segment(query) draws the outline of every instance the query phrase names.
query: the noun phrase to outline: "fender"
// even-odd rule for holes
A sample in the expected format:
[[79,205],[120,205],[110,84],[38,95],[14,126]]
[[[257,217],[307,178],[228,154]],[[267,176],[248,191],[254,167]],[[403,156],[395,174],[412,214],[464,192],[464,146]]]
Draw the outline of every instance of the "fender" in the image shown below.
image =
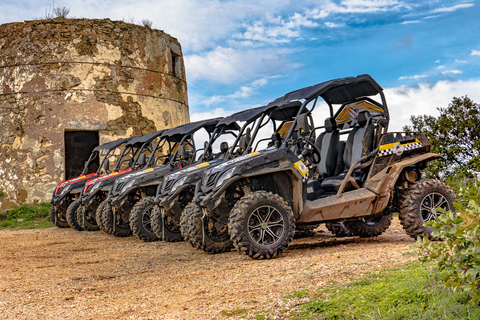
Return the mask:
[[374,213],[382,212],[387,206],[391,196],[391,191],[396,184],[400,175],[405,168],[422,162],[430,161],[435,159],[444,158],[440,155],[435,153],[427,153],[420,155],[411,157],[396,163],[382,170],[369,179],[365,185],[365,188],[377,194],[378,200],[375,205]]
[[241,175],[237,175],[233,177],[224,183],[223,186],[210,196],[210,199],[216,199],[233,183],[239,180],[252,177],[269,174],[273,174],[281,172],[285,172],[290,177],[292,184],[293,192],[292,197],[294,206],[292,209],[296,218],[303,209],[304,202],[303,195],[303,181],[304,177],[292,163],[288,162],[285,162],[277,167],[273,168],[269,168],[258,170],[254,170],[250,172],[246,172]]

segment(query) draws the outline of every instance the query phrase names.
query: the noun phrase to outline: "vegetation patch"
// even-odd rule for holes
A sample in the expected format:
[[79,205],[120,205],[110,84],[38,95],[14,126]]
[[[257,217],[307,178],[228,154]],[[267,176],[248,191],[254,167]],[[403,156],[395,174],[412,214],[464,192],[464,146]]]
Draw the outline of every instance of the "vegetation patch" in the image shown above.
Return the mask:
[[49,218],[49,212],[51,205],[50,203],[43,203],[37,206],[23,205],[19,207],[12,209],[0,214],[0,229],[11,228],[29,229],[34,228],[45,228],[53,226]]
[[417,241],[418,253],[421,261],[432,261],[435,267],[443,272],[443,280],[447,286],[466,293],[471,300],[471,304],[478,304],[480,300],[480,180],[476,180],[465,187],[460,189],[458,196],[460,201],[454,204],[456,211],[452,212],[450,211],[440,215],[434,221],[430,221],[425,224],[429,226],[434,230],[432,235],[441,241],[430,242],[426,237]]
[[298,303],[298,299],[307,295],[295,292],[288,296],[289,304],[296,306],[289,314],[284,316],[290,319],[480,319],[480,307],[470,304],[468,295],[460,292],[454,292],[445,286],[441,279],[445,274],[432,270],[431,266],[415,262],[384,272],[371,274],[362,279],[358,279],[344,285],[330,285],[309,293],[310,299]]

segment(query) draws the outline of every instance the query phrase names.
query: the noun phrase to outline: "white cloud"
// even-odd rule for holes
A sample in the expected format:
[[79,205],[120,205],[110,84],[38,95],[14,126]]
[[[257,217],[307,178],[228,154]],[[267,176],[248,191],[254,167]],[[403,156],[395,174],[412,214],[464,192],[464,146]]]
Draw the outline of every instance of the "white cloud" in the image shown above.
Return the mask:
[[444,69],[445,67],[445,65],[441,65],[436,68],[438,69],[441,70],[439,69]]
[[[248,85],[242,86],[236,91],[232,94],[226,95],[215,95],[205,99],[200,102],[208,107],[213,104],[217,104],[224,101],[229,100],[241,99],[245,99],[256,93],[255,90],[266,85],[268,82],[268,78],[262,78],[253,81]],[[277,76],[273,76],[272,78],[277,78]]]
[[461,74],[464,72],[460,70],[445,70],[447,71],[443,71],[442,74]]
[[275,74],[298,67],[298,65],[290,62],[287,56],[292,50],[271,48],[267,49],[257,49],[239,50],[219,46],[211,51],[201,54],[188,55],[184,57],[187,73],[187,81],[208,80],[221,83],[233,83],[239,81],[247,81],[253,78]]
[[459,9],[469,8],[475,5],[473,4],[475,3],[466,3],[464,4],[460,4],[448,7],[444,7],[435,9],[431,12],[433,13],[446,12],[451,12],[455,11]]
[[375,13],[388,11],[397,9],[404,6],[403,4],[396,0],[344,0],[337,4],[329,0],[322,4],[320,9],[314,9],[309,12],[309,16],[315,19],[319,19],[328,17],[332,14],[340,13],[344,14],[353,13]]
[[309,19],[306,16],[299,13],[295,13],[286,20],[284,20],[280,17],[272,17],[267,15],[266,21],[254,21],[253,24],[246,26],[246,32],[233,34],[233,37],[239,39],[247,41],[254,41],[266,43],[288,43],[293,38],[300,38],[300,27],[315,27],[319,24]]
[[324,22],[326,23],[324,23],[326,27],[331,28],[338,28],[343,27],[346,25],[342,23]]
[[440,60],[436,60],[435,63],[440,63]]
[[478,50],[472,50],[471,55],[474,56],[480,56],[480,51]]
[[404,21],[400,24],[411,24],[420,23],[420,21],[418,20],[411,20],[409,21]]
[[389,131],[401,131],[404,125],[411,125],[410,119],[411,115],[421,115],[425,114],[434,115],[438,115],[437,107],[446,107],[451,101],[454,96],[458,97],[467,95],[476,102],[480,102],[480,80],[470,80],[468,81],[439,81],[433,85],[426,83],[422,83],[414,87],[403,86],[396,88],[385,89],[385,94],[389,108],[390,116],[391,117]]
[[457,63],[461,63],[464,64],[469,62],[467,60],[463,60],[455,59],[455,62]]
[[402,76],[397,79],[401,80],[414,79],[419,79],[428,77],[430,75],[415,75],[411,76]]

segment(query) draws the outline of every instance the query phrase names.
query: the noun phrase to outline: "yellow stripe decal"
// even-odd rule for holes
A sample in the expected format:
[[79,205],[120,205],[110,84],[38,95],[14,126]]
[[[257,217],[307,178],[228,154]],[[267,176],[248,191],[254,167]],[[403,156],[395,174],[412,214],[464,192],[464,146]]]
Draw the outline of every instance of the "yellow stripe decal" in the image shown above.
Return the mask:
[[389,143],[391,144],[380,145],[379,150],[380,151],[387,150],[393,148],[398,144],[398,145],[405,146],[417,143],[419,143],[421,142],[417,139],[414,140],[416,141],[410,143],[402,144],[399,142]]
[[256,152],[248,154],[248,158],[249,157],[255,156],[260,154],[260,152]]
[[209,164],[208,162],[204,162],[206,163],[199,164],[198,168],[202,168],[210,165]]
[[153,168],[149,168],[144,171],[146,172],[150,172],[155,170]]

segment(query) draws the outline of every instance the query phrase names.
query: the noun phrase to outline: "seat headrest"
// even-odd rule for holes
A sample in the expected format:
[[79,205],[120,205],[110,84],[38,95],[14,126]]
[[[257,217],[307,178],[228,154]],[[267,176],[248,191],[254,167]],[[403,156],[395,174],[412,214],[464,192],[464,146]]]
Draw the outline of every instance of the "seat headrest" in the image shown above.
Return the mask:
[[333,117],[329,117],[325,119],[325,130],[326,132],[330,132],[334,131],[337,127],[337,125],[335,119]]
[[358,118],[358,122],[359,126],[363,126],[362,127],[366,125],[368,121],[371,117],[370,113],[367,111],[363,111],[359,113]]

